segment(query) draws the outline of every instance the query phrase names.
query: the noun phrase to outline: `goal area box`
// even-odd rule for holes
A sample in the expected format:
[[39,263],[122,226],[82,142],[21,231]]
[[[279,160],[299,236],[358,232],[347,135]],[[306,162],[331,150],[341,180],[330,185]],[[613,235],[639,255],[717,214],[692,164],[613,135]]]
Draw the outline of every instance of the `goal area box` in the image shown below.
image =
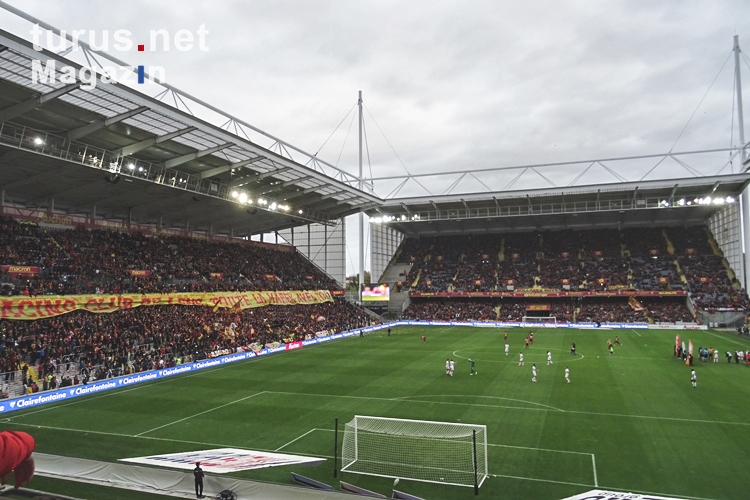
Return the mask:
[[342,448],[342,471],[373,476],[404,479],[441,484],[479,488],[488,476],[487,434],[485,425],[463,424],[366,416],[356,416],[345,425]]

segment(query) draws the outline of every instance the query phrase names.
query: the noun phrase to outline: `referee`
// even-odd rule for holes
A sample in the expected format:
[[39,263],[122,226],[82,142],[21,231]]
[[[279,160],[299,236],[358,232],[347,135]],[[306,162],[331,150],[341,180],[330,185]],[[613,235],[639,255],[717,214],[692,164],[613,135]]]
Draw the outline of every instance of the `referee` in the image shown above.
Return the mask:
[[193,472],[194,476],[196,497],[200,499],[200,498],[204,498],[203,493],[203,479],[204,475],[203,471],[200,467],[200,462],[196,462],[196,466]]

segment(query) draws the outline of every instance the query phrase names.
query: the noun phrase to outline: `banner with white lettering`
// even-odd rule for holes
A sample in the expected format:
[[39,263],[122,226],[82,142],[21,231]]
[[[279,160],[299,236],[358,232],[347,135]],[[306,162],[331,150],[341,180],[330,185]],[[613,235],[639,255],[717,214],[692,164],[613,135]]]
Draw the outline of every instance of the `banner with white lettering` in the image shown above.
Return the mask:
[[221,474],[263,468],[299,464],[319,464],[325,462],[325,459],[295,455],[228,448],[155,455],[150,456],[120,459],[120,461],[164,467],[188,470],[194,469],[196,463],[200,462],[202,469],[206,472],[217,473]]

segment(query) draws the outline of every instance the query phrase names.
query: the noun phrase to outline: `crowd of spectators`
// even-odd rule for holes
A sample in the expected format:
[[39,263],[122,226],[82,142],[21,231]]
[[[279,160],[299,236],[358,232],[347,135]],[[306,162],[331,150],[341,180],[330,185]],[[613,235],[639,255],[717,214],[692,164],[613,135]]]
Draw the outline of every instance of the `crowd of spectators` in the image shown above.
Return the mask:
[[416,292],[487,292],[526,289],[604,291],[634,290],[639,291],[688,291],[699,308],[749,308],[750,304],[746,293],[738,285],[736,278],[730,278],[724,260],[712,247],[707,229],[703,226],[674,228],[643,228],[496,234],[492,235],[459,235],[405,240],[399,260],[412,263],[406,282]]
[[651,298],[639,299],[640,303],[646,308],[648,317],[652,319],[654,323],[674,323],[678,322],[689,323],[694,321],[694,318],[683,299],[664,297],[662,298]]
[[62,375],[72,372],[76,379],[85,383],[89,377],[99,378],[171,366],[183,362],[211,357],[213,353],[231,351],[250,346],[260,347],[272,343],[310,338],[322,332],[351,330],[368,324],[368,318],[362,310],[341,299],[313,305],[272,306],[236,311],[206,307],[175,305],[141,307],[108,314],[96,314],[80,311],[37,321],[0,321],[0,364],[6,384],[21,378],[27,387],[28,366],[35,367],[44,389],[66,383]]
[[488,321],[494,321],[497,319],[493,302],[489,300],[457,299],[436,299],[434,300],[428,300],[412,301],[403,314],[404,319],[427,320],[446,320],[467,321],[471,320]]
[[[153,293],[162,292],[338,289],[337,284],[297,252],[269,248],[249,242],[221,242],[185,237],[147,235],[135,232],[80,229],[45,229],[34,223],[21,223],[13,219],[0,217],[0,264],[7,266],[30,266],[39,268],[39,274],[32,276],[13,276],[4,271],[1,277],[3,295],[81,294],[86,293]],[[132,271],[142,275],[133,277]]]
[[578,322],[597,322],[601,323],[610,322],[616,323],[647,322],[647,317],[645,311],[637,311],[633,309],[625,298],[613,297],[611,298],[599,298],[587,299],[582,301],[578,312],[576,318]]
[[[618,323],[639,322],[668,323],[693,323],[694,319],[683,298],[673,297],[638,297],[637,302],[638,311],[631,305],[627,297],[588,297],[581,299],[528,299],[507,297],[500,299],[424,298],[414,299],[404,313],[405,319],[471,321],[469,320],[519,322],[525,317],[552,317],[559,322],[577,322],[581,323],[596,322],[604,323],[609,322]],[[539,306],[548,306],[548,309],[530,309],[530,305]]]

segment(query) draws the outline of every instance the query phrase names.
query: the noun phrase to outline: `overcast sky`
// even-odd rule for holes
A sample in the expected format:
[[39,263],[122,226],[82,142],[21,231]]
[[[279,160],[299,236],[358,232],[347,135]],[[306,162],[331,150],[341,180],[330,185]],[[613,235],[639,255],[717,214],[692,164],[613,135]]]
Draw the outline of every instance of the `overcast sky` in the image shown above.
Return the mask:
[[[356,102],[358,89],[364,92],[371,167],[375,177],[406,173],[371,117],[375,118],[410,173],[421,173],[727,147],[738,142],[736,117],[731,138],[734,59],[729,57],[735,33],[750,54],[750,6],[747,1],[617,1],[463,2],[325,1],[91,1],[9,0],[11,4],[62,29],[110,30],[129,29],[140,44],[151,29],[194,30],[205,23],[208,51],[110,53],[131,63],[164,66],[168,82],[310,152],[316,152]],[[320,153],[320,157],[356,174],[356,122],[339,158],[350,121],[346,121]],[[686,159],[690,165],[707,174],[715,173],[726,163],[726,152]],[[637,178],[655,164],[655,160],[609,164],[626,178]],[[568,184],[585,166],[541,170],[558,185]],[[516,173],[477,175],[490,189],[502,190]],[[690,174],[672,162],[666,162],[648,178]],[[544,187],[542,179],[531,172],[518,181],[515,188]],[[442,194],[455,177],[445,177],[426,186],[434,194]],[[29,28],[2,13],[0,24],[13,32]],[[478,181],[468,180],[453,192],[486,190]],[[592,168],[589,182],[612,181],[611,174]],[[427,195],[421,187],[410,182],[398,195]],[[741,58],[745,88],[750,87],[750,58]],[[378,195],[388,195],[395,183],[378,183]],[[696,114],[676,144],[674,143],[698,106]],[[700,103],[716,76],[716,81],[699,108]],[[744,92],[746,110],[750,93]]]

